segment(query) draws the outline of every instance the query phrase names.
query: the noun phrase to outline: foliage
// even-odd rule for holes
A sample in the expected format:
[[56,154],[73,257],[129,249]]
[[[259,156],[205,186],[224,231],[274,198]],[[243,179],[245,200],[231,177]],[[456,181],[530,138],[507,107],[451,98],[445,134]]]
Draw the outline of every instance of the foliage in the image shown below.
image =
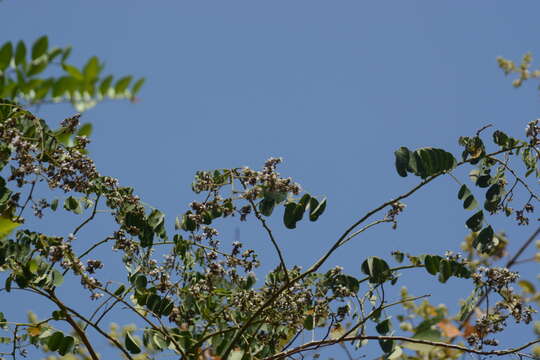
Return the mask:
[[55,47],[50,49],[48,36],[41,36],[31,46],[22,41],[15,43],[7,42],[0,46],[0,98],[14,99],[20,103],[31,105],[69,101],[80,112],[89,109],[105,98],[114,99],[134,99],[145,81],[142,77],[133,83],[133,76],[129,75],[116,79],[112,75],[102,76],[104,65],[95,55],[88,59],[84,66],[79,68],[69,62],[72,48],[68,46],[63,48]]
[[[498,130],[485,138],[485,129],[459,139],[462,152],[459,160],[446,150],[426,147],[412,151],[403,146],[395,152],[395,169],[400,176],[417,175],[419,182],[410,190],[370,210],[342,232],[316,262],[305,270],[290,265],[266,219],[278,216],[286,229],[294,230],[300,221],[316,221],[325,214],[327,199],[304,192],[300,185],[276,171],[282,159],[270,157],[258,171],[247,167],[197,172],[192,187],[196,198],[175,221],[175,232],[168,231],[165,213],[144,204],[130,187],[123,187],[117,179],[100,174],[86,149],[90,132],[78,123],[80,115],[67,117],[56,130],[26,107],[47,98],[66,98],[79,107],[81,98],[98,100],[105,96],[133,97],[139,85],[127,92],[127,81],[118,80],[112,93],[108,79],[97,80],[102,65],[93,57],[81,71],[66,65],[66,50],[49,50],[43,37],[33,45],[32,58],[28,65],[18,46],[5,45],[0,52],[0,68],[25,75],[12,78],[4,71],[0,118],[0,269],[4,279],[3,296],[22,290],[50,302],[56,309],[41,320],[31,313],[26,323],[12,321],[0,312],[1,341],[6,344],[5,356],[25,355],[28,343],[51,354],[49,359],[98,359],[98,340],[89,334],[90,329],[108,341],[126,359],[156,359],[165,354],[184,359],[279,359],[337,344],[362,351],[370,339],[379,343],[381,356],[388,359],[437,359],[458,358],[465,353],[485,355],[524,354],[538,339],[515,348],[500,348],[496,336],[512,322],[530,324],[540,295],[530,280],[520,279],[521,292],[512,288],[519,275],[511,270],[539,233],[538,229],[502,267],[496,264],[507,255],[508,239],[489,222],[494,215],[514,216],[518,225],[528,226],[538,198],[527,181],[528,177],[539,178],[538,151],[540,128],[537,119],[528,124],[525,140],[515,139]],[[346,274],[341,267],[329,265],[335,251],[377,225],[388,223],[396,230],[399,216],[406,208],[403,201],[444,175],[455,179],[456,205],[469,213],[464,224],[470,231],[462,246],[463,254],[408,254],[397,252],[385,259],[368,255],[361,260],[357,274]],[[280,262],[268,274],[261,274],[258,254],[243,243],[221,244],[217,226],[236,218],[243,222],[251,216],[261,225]],[[467,280],[473,292],[464,294],[459,313],[451,314],[446,305],[434,306],[427,301],[428,295],[410,296],[405,288],[394,290],[399,278],[410,281],[411,271],[443,284],[455,278]],[[67,211],[83,218],[67,237],[51,236],[24,226],[30,205],[36,218],[47,218],[51,212]],[[123,284],[112,283],[100,270],[107,265],[101,259],[88,259],[97,249],[108,244],[121,255],[126,272]],[[61,299],[57,290],[67,278],[81,283],[80,293],[98,302],[90,316]],[[103,209],[116,224],[103,239],[96,240],[81,252],[78,238]],[[37,93],[48,80],[43,79],[29,90],[24,85],[59,55],[65,74]],[[118,308],[128,309],[141,323],[104,329],[100,321]],[[67,77],[74,87],[55,94],[54,86]],[[456,169],[470,168],[468,179],[460,180]],[[301,344],[300,335],[308,333],[313,340]],[[525,201],[518,201],[520,192],[526,193]],[[48,196],[37,200],[38,193]]]

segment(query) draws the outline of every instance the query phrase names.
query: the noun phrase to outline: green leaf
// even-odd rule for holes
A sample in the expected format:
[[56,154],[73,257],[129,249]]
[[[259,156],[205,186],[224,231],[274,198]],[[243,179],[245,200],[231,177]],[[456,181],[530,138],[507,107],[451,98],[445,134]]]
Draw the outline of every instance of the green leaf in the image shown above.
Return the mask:
[[108,75],[101,83],[99,89],[99,91],[102,96],[106,96],[110,88],[112,83],[113,77],[112,75]]
[[[327,201],[326,197],[319,203],[315,198],[311,198],[310,203],[310,213],[309,217],[310,221],[317,221],[320,216],[324,213],[326,207]],[[315,206],[311,205],[314,204],[313,201],[314,199],[316,203],[317,201],[317,205]]]
[[428,273],[432,275],[436,275],[438,273],[440,265],[440,262],[442,258],[439,256],[427,255],[424,260],[425,267]]
[[400,176],[405,177],[407,176],[407,170],[409,167],[410,154],[410,150],[406,147],[402,147],[395,151],[395,164],[396,170]]
[[27,74],[28,77],[31,77],[40,73],[44,71],[46,68],[48,64],[46,61],[39,61],[41,62],[31,64]]
[[62,340],[58,348],[58,353],[63,356],[69,353],[71,353],[74,347],[75,341],[73,337],[71,336],[65,336]]
[[147,278],[143,275],[138,275],[135,279],[133,283],[133,284],[137,290],[142,290],[146,288],[147,284]]
[[394,340],[379,340],[379,344],[381,348],[386,354],[391,353],[393,352],[394,348]]
[[133,86],[131,90],[131,92],[132,96],[133,96],[137,95],[143,85],[145,81],[145,78],[140,78]]
[[146,305],[151,312],[157,313],[156,309],[159,309],[160,302],[161,300],[160,296],[156,295],[157,294],[153,294],[149,296],[146,302]]
[[392,352],[388,355],[386,357],[387,360],[394,360],[402,357],[403,351],[401,347],[399,346],[395,346]]
[[37,259],[36,258],[32,258],[28,264],[28,269],[32,274],[36,274],[37,271],[39,267],[39,263]]
[[439,276],[438,278],[441,283],[445,283],[452,275],[452,265],[450,261],[445,259],[441,259],[439,266]]
[[477,295],[476,290],[473,290],[473,291],[469,297],[464,301],[457,316],[458,316],[459,321],[463,321],[466,319],[470,312],[472,312],[475,307],[476,307],[478,299]]
[[[457,162],[453,155],[445,150],[430,147],[426,147],[415,150],[413,153],[409,153],[409,162],[407,170],[424,179],[442,172],[451,170],[456,166]],[[396,154],[396,168],[401,176],[403,173],[404,162],[406,157],[404,154],[406,148],[401,148],[399,163],[399,169],[398,166],[398,154]]]
[[480,210],[472,216],[466,221],[466,225],[471,231],[475,231],[475,232],[480,230],[482,226],[482,224],[484,217],[483,211]]
[[491,226],[487,226],[486,228],[482,229],[473,242],[473,247],[477,249],[479,252],[484,253],[488,253],[493,247],[493,240],[494,232]]
[[304,320],[303,324],[305,329],[308,330],[313,330],[314,326],[314,319],[312,315],[308,315]]
[[72,49],[72,47],[71,46],[67,46],[64,50],[62,56],[61,61],[62,65],[69,57],[71,53]]
[[56,331],[58,332],[53,333],[47,340],[47,346],[50,351],[57,351],[61,343],[64,338],[64,336],[62,332]]
[[351,276],[342,274],[336,276],[333,284],[333,288],[335,288],[338,286],[343,286],[347,288],[349,290],[354,293],[358,293],[359,289],[359,281],[355,278]]
[[123,285],[121,285],[115,290],[114,295],[119,296],[121,296],[125,290],[125,285],[121,284]]
[[64,202],[64,208],[69,211],[73,212],[76,214],[82,214],[83,210],[79,202],[75,197],[71,196],[69,196]]
[[490,175],[489,174],[483,175],[481,175],[479,174],[474,184],[481,188],[484,188],[489,186],[491,182],[492,179]]
[[56,211],[58,206],[59,200],[60,199],[56,198],[51,202],[51,205],[50,203],[51,210]]
[[21,225],[21,223],[14,221],[9,217],[4,216],[0,214],[0,239],[2,239],[6,237],[16,228]]
[[271,199],[263,198],[259,203],[259,210],[263,215],[267,216],[271,216],[272,213],[275,205],[275,201]]
[[58,270],[55,269],[54,268],[49,276],[49,282],[56,287],[60,286],[63,282],[64,279],[63,276]]
[[197,226],[196,222],[192,219],[191,218],[189,215],[191,215],[191,211],[188,211],[187,213],[183,215],[181,224],[181,228],[185,231],[189,231],[191,232],[196,230]]
[[92,56],[87,62],[83,69],[84,79],[87,81],[92,81],[97,78],[101,69],[98,58],[96,56]]
[[508,143],[510,139],[506,134],[501,131],[497,130],[493,133],[493,139],[494,143],[500,146],[505,147]]
[[361,266],[362,271],[369,276],[369,283],[379,284],[384,282],[391,277],[390,269],[387,263],[383,259],[376,257],[370,257],[365,260]]
[[13,53],[13,46],[11,42],[6,42],[0,49],[0,71],[4,71],[9,65],[10,64]]
[[285,205],[284,220],[284,224],[288,229],[292,229],[296,228],[296,223],[297,221],[295,215],[296,206],[297,206],[295,202],[290,202]]
[[7,327],[6,321],[7,323],[7,321],[3,312],[0,312],[0,329],[6,329]]
[[132,336],[130,332],[126,332],[125,341],[125,345],[127,350],[132,354],[137,354],[141,352],[141,350],[139,346],[135,340]]
[[[438,342],[442,342],[441,333],[437,330],[430,329],[423,331],[416,334],[411,338],[416,339]],[[405,342],[401,345],[404,347],[422,353],[429,353],[435,346],[425,344],[421,344],[409,342]]]
[[492,201],[496,200],[496,199],[501,197],[501,192],[502,188],[498,183],[496,184],[491,185],[487,191],[485,196],[487,200]]
[[42,36],[35,41],[32,47],[32,60],[34,60],[40,57],[46,53],[48,49],[48,37],[46,36]]
[[534,286],[530,281],[524,280],[520,280],[518,283],[518,285],[522,288],[523,292],[528,293],[526,294],[534,295],[536,292],[536,290]]
[[77,133],[77,136],[83,136],[88,137],[92,134],[93,126],[91,123],[84,123],[79,129]]
[[115,93],[118,94],[122,94],[126,90],[130,83],[132,79],[132,76],[127,76],[118,80],[115,85]]
[[174,303],[171,301],[165,298],[161,300],[159,308],[157,311],[157,313],[161,316],[169,316],[174,306]]
[[381,335],[386,335],[391,331],[392,325],[392,324],[389,317],[383,321],[377,324],[376,327],[376,331]]
[[459,190],[458,195],[458,199],[462,200],[472,194],[471,193],[471,192],[466,185],[462,185]]
[[294,214],[296,221],[298,221],[302,220],[303,216],[304,213],[307,207],[310,202],[311,196],[308,194],[304,194],[297,204]]
[[60,48],[57,47],[49,51],[48,57],[48,61],[49,63],[51,62],[57,57],[62,54],[63,54],[64,50]]
[[24,42],[20,40],[17,44],[15,52],[15,65],[18,66],[22,66],[24,67],[26,63],[26,46]]
[[84,80],[84,75],[74,66],[67,64],[62,64],[62,68],[73,78],[77,80]]
[[464,200],[463,204],[463,208],[467,210],[471,210],[475,209],[478,205],[478,204],[476,200],[472,194],[471,194]]

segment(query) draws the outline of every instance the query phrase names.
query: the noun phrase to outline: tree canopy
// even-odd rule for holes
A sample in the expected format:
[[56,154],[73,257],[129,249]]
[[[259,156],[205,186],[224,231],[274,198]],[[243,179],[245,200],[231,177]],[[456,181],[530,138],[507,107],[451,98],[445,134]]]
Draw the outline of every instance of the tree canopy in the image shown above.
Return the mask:
[[[410,148],[396,144],[394,169],[400,177],[413,176],[419,180],[411,189],[375,206],[344,229],[336,229],[336,236],[313,264],[305,269],[289,262],[267,219],[277,217],[284,228],[294,232],[299,222],[315,222],[332,209],[331,200],[305,192],[300,184],[277,171],[282,158],[268,158],[259,169],[242,167],[197,171],[192,186],[194,199],[179,216],[169,216],[140,199],[134,188],[123,186],[121,180],[100,173],[87,148],[91,138],[92,124],[81,124],[81,114],[68,114],[57,129],[36,114],[35,108],[45,103],[70,102],[80,113],[104,99],[134,99],[144,82],[131,77],[102,77],[103,63],[93,56],[80,68],[68,63],[71,48],[49,48],[47,36],[30,44],[6,42],[0,49],[0,245],[1,297],[20,292],[46,299],[55,310],[46,313],[34,308],[25,321],[9,316],[0,306],[1,357],[17,359],[26,355],[30,346],[50,354],[49,359],[99,359],[104,340],[125,359],[158,359],[168,357],[187,359],[285,359],[306,353],[317,358],[326,346],[342,347],[349,359],[364,354],[370,343],[378,343],[378,355],[387,359],[456,359],[470,354],[506,356],[540,356],[540,326],[532,320],[540,299],[531,275],[521,276],[512,267],[522,261],[540,261],[539,252],[531,259],[523,259],[524,250],[532,250],[540,228],[532,231],[516,253],[507,253],[508,238],[490,221],[495,215],[515,218],[515,226],[533,226],[537,200],[540,122],[534,119],[527,125],[524,138],[516,139],[489,125],[459,139],[460,155],[435,147]],[[460,248],[444,254],[415,254],[396,251],[384,258],[364,254],[355,273],[347,273],[335,262],[334,253],[376,226],[389,225],[397,231],[400,214],[407,210],[406,201],[443,176],[455,180],[456,203],[447,206],[462,207],[468,218],[462,225],[470,231]],[[259,254],[240,241],[229,243],[220,239],[219,228],[253,218],[264,231],[279,264],[269,272],[261,272]],[[440,283],[461,279],[470,285],[461,295],[458,313],[452,313],[446,305],[431,305],[428,294],[411,295],[404,286],[421,276]],[[27,225],[46,220],[54,212],[69,212],[80,216],[80,221],[66,237],[51,236]],[[104,246],[121,255],[124,282],[110,281],[101,269],[109,265],[93,255]],[[103,238],[81,241],[86,227],[99,216],[109,216],[113,226],[105,230]],[[518,73],[518,83],[539,75],[528,70],[531,60],[528,54],[519,67],[509,60],[498,60],[505,73]],[[515,346],[500,344],[505,332],[522,323],[530,326],[530,338]],[[71,292],[93,301],[93,310],[89,312],[61,298],[58,289],[69,284]],[[118,309],[129,310],[137,326],[122,322]],[[458,176],[457,168],[469,171],[465,179]],[[107,329],[107,320],[122,324]],[[28,309],[16,309],[24,315]]]

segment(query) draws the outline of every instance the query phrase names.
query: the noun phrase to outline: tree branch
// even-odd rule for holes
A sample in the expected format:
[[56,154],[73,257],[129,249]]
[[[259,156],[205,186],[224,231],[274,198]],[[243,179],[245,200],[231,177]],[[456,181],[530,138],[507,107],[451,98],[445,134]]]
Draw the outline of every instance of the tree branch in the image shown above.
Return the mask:
[[59,308],[65,313],[66,320],[72,327],[78,335],[81,340],[85,345],[92,359],[93,360],[99,360],[99,358],[92,346],[85,333],[73,319],[70,314],[66,306],[58,299],[53,291],[49,291],[47,294],[49,295],[49,299],[56,303]]
[[312,350],[315,348],[320,347],[333,345],[344,341],[371,340],[389,340],[402,341],[419,344],[430,345],[436,347],[448,348],[479,355],[494,356],[503,356],[517,353],[535,344],[540,343],[540,339],[534,340],[515,348],[511,348],[503,350],[496,350],[486,351],[470,348],[464,346],[458,345],[435,341],[431,341],[411,338],[403,336],[356,336],[333,340],[315,341],[307,343],[290,350],[268,357],[264,358],[264,360],[275,360],[285,358],[301,352]]

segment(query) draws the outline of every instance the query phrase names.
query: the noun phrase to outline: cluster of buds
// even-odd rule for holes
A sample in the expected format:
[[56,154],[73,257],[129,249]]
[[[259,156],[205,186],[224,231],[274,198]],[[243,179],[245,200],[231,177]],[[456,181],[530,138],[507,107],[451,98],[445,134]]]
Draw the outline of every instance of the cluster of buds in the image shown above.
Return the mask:
[[487,286],[496,290],[496,291],[500,291],[502,288],[506,288],[511,283],[515,282],[519,277],[519,274],[515,272],[510,271],[509,269],[500,267],[492,268],[483,267],[483,266],[478,268],[476,273],[472,274],[472,278],[475,283],[478,287],[483,286]]
[[277,165],[282,162],[282,158],[269,158],[265,163],[262,171],[257,171],[253,170],[248,167],[243,168],[240,173],[240,178],[243,184],[253,186],[244,192],[243,197],[249,200],[253,200],[255,199],[264,192],[283,193],[283,194],[290,193],[297,195],[301,192],[301,188],[299,184],[293,182],[291,178],[282,178],[276,170]]
[[77,113],[79,114],[76,114],[71,117],[64,119],[60,124],[67,132],[71,133],[75,132],[75,131],[79,124],[81,114]]
[[103,263],[99,260],[88,260],[87,262],[86,271],[91,274],[95,273],[96,270],[103,268]]
[[528,123],[526,127],[525,132],[527,137],[531,138],[531,144],[536,146],[539,142],[538,136],[540,133],[540,128],[539,124],[540,120],[539,118]]
[[395,230],[397,227],[397,219],[396,221],[397,216],[405,210],[406,205],[398,201],[391,204],[391,207],[387,213],[385,218],[388,222],[392,222],[392,228]]
[[526,213],[530,213],[534,212],[534,207],[531,203],[526,203],[522,210],[516,210],[516,220],[519,226],[520,225],[529,225],[529,218],[524,214]]

